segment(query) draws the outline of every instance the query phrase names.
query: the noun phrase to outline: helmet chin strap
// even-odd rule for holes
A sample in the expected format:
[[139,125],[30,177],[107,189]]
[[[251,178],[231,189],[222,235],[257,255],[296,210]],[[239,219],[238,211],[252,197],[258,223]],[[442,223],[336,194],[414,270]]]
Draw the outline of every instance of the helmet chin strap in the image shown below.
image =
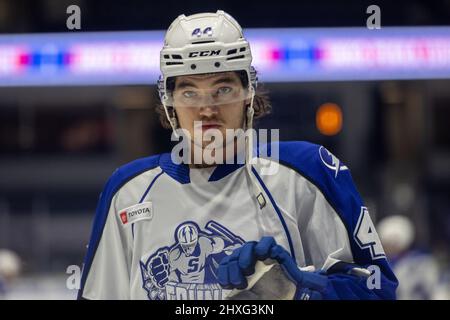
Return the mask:
[[165,99],[162,99],[162,102],[165,113],[168,121],[171,126],[173,133],[177,139],[179,136],[176,130],[178,126],[178,122],[175,116],[174,117],[170,117],[167,106],[166,107]]
[[250,104],[246,111],[246,126],[245,130],[247,131],[245,135],[246,143],[246,171],[247,175],[251,182],[253,194],[261,210],[266,204],[266,200],[263,192],[260,186],[252,172],[253,148],[253,124],[254,110],[253,106],[255,93],[253,87],[251,87],[252,93]]

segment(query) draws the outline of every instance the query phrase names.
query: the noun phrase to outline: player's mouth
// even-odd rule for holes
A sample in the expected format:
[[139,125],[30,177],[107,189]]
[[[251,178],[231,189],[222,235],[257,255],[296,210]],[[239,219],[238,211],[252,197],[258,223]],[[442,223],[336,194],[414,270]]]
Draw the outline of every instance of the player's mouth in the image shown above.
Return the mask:
[[222,126],[221,125],[209,124],[205,124],[207,125],[202,125],[202,130],[205,130],[203,131],[210,129],[218,129]]
[[200,127],[202,131],[205,131],[209,129],[218,129],[223,125],[217,122],[208,122],[202,121]]

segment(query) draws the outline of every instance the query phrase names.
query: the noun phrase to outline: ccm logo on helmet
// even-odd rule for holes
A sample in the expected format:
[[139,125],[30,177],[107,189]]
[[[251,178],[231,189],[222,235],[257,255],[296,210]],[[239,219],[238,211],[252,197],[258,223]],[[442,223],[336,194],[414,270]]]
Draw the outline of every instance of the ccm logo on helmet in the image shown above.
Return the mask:
[[190,52],[188,56],[189,57],[198,57],[215,56],[219,55],[221,50],[219,49],[217,50],[210,50],[200,51]]

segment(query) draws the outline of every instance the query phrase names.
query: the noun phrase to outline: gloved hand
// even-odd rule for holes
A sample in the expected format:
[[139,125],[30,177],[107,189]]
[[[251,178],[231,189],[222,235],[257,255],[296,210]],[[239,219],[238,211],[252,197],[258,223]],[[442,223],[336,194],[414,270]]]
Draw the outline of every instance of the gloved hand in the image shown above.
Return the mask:
[[169,281],[169,265],[168,254],[167,249],[163,251],[159,251],[151,260],[149,264],[149,274],[154,284],[159,288],[163,288],[165,284]]
[[[253,288],[248,288],[248,280],[255,274],[255,266],[258,261],[263,261],[267,264],[276,263],[280,265],[285,277],[295,284],[296,288],[296,292],[290,296],[290,298],[303,299],[321,299],[321,293],[326,288],[328,281],[327,277],[316,272],[309,272],[300,270],[291,256],[283,247],[277,244],[273,237],[264,237],[258,242],[252,241],[246,243],[221,261],[218,271],[218,280],[220,285],[227,289],[243,289],[250,290]],[[280,281],[279,272],[277,273],[275,268],[273,268],[273,276],[265,277],[261,277],[259,281],[264,281],[263,287],[270,288],[272,282],[275,287]],[[252,285],[257,286],[258,282]],[[281,294],[280,296],[286,296]],[[268,297],[262,297],[267,299]]]

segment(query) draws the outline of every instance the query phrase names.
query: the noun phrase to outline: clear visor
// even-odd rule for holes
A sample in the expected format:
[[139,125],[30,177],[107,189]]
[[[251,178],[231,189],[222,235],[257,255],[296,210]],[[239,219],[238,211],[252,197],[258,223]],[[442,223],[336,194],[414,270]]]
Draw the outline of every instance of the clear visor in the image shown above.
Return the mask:
[[167,104],[176,107],[197,107],[220,106],[230,105],[241,102],[251,98],[252,92],[245,88],[244,90],[241,85],[227,84],[216,88],[206,89],[201,89],[190,87],[175,90],[168,93],[168,99]]

